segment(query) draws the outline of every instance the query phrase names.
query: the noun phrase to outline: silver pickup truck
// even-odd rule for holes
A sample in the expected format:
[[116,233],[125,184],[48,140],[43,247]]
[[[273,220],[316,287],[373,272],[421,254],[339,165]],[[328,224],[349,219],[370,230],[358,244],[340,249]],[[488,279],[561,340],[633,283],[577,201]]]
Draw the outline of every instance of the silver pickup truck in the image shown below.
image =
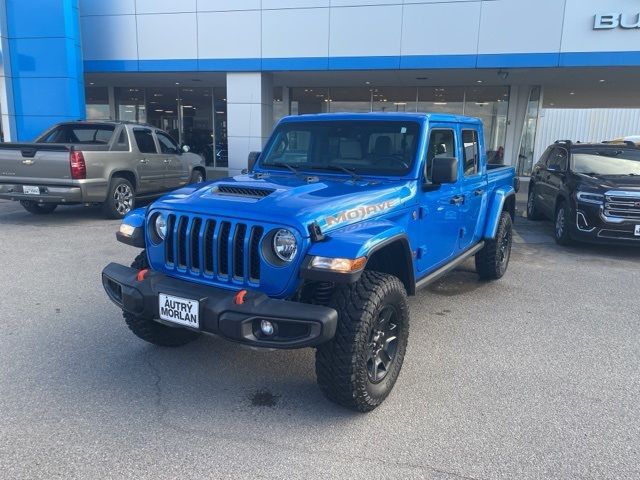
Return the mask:
[[163,131],[149,125],[118,121],[98,122],[78,121],[57,124],[42,135],[33,143],[0,143],[0,199],[18,200],[26,210],[35,214],[52,213],[58,205],[83,204],[101,204],[106,216],[110,218],[121,218],[134,208],[136,197],[153,196],[185,185],[205,181],[206,175],[203,157],[189,152],[187,145],[180,147],[174,139]]

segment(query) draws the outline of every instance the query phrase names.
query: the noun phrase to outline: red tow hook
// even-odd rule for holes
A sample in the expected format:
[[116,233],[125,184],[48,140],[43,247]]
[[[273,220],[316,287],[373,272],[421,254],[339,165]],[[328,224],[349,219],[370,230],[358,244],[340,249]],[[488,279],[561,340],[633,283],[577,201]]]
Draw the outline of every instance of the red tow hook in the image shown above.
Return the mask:
[[244,303],[246,294],[248,293],[247,290],[243,289],[243,290],[238,291],[235,297],[235,301],[234,299],[235,304],[240,305],[242,305]]
[[142,282],[144,279],[149,269],[140,269],[136,277],[137,281]]

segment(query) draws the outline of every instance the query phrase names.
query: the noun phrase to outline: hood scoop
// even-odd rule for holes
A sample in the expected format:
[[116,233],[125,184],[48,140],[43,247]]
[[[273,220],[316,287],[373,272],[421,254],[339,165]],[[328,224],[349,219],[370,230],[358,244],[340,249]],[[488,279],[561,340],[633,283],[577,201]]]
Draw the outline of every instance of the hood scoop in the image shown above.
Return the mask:
[[226,185],[217,185],[213,188],[212,193],[217,195],[232,196],[259,199],[266,197],[275,191],[274,189],[261,188],[240,186],[236,185]]

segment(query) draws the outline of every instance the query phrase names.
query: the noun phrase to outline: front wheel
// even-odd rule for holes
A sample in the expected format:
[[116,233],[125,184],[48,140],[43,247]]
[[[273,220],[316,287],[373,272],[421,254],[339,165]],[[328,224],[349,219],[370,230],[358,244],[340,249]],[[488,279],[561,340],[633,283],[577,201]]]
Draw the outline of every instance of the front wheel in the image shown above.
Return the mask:
[[499,221],[497,232],[494,239],[486,240],[484,247],[475,255],[475,260],[476,270],[481,279],[489,280],[493,280],[501,278],[507,270],[511,252],[513,235],[512,226],[512,219],[510,214],[502,211]]
[[43,215],[52,213],[56,209],[58,205],[50,203],[39,203],[32,201],[27,200],[23,200],[19,202],[25,210],[32,214],[39,215]]
[[365,271],[356,283],[337,287],[330,305],[338,311],[338,324],[335,336],[331,341],[319,346],[316,353],[316,373],[319,386],[327,398],[341,405],[363,412],[371,411],[383,402],[393,388],[401,369],[406,349],[409,330],[409,308],[405,289],[398,277],[373,271]]

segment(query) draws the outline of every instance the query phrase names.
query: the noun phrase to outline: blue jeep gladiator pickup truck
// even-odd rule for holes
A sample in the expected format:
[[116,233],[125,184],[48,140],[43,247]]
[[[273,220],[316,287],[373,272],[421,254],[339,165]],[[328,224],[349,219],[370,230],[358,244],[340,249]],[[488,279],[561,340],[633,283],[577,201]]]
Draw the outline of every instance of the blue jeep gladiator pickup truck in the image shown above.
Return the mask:
[[202,333],[212,333],[249,346],[272,348],[316,347],[316,376],[323,394],[339,404],[366,412],[381,404],[394,386],[403,362],[409,333],[408,297],[473,255],[480,278],[497,279],[504,275],[510,256],[515,205],[514,170],[510,167],[491,168],[486,161],[482,123],[477,119],[443,114],[325,114],[288,117],[280,121],[262,152],[251,157],[248,171],[232,178],[185,187],[125,216],[117,237],[121,242],[144,249],[130,267],[111,263],[102,272],[102,283],[110,299],[122,309],[127,326],[139,337],[158,346],[179,346],[194,340]]

